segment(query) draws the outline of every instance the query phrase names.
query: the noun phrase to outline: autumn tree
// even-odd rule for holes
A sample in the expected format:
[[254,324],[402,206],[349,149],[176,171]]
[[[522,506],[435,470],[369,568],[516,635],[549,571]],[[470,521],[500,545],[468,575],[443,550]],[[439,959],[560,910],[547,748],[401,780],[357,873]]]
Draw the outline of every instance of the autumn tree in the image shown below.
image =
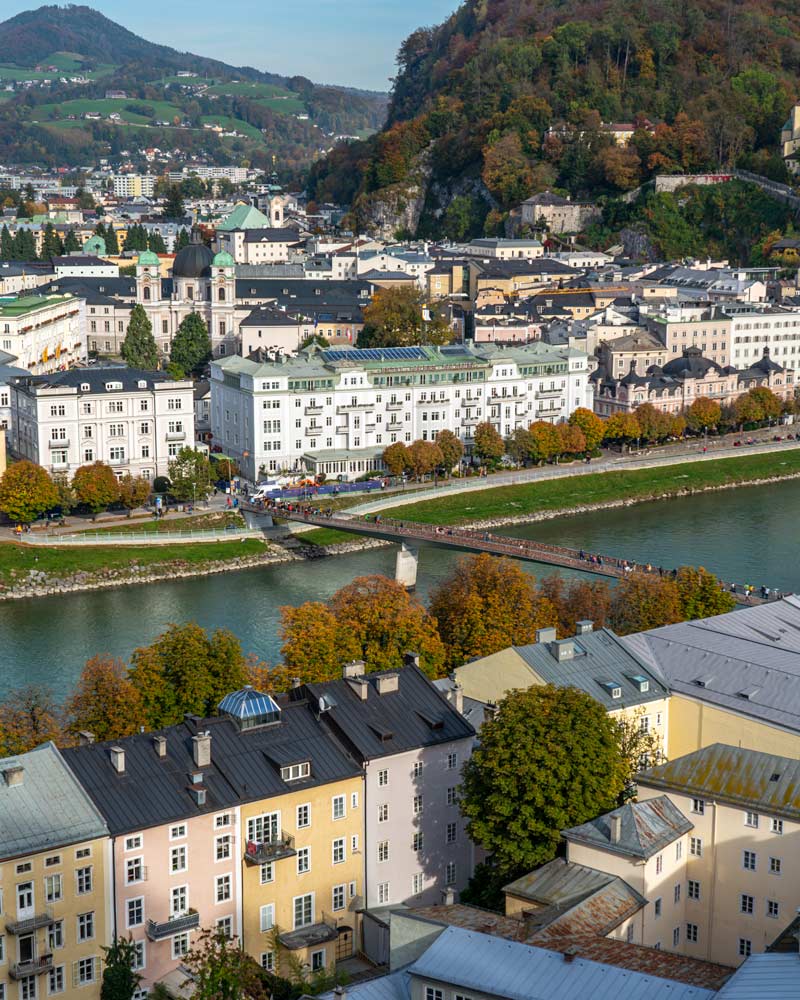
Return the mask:
[[192,311],[181,322],[173,340],[170,351],[170,361],[186,374],[201,375],[212,356],[212,349],[207,326],[198,313]]
[[612,600],[610,614],[610,624],[616,632],[623,635],[652,629],[683,620],[680,596],[676,582],[670,577],[635,571],[624,578],[617,587]]
[[639,426],[641,438],[648,443],[652,443],[664,440],[672,434],[673,426],[673,419],[671,415],[659,410],[650,403],[642,403],[634,411],[634,416]]
[[24,753],[45,742],[50,741],[60,742],[62,734],[58,708],[49,689],[38,685],[30,685],[15,690],[0,705],[0,757],[12,756]]
[[74,736],[83,731],[91,732],[100,741],[120,738],[134,734],[145,721],[143,706],[139,692],[129,679],[127,668],[121,660],[105,655],[98,655],[87,661],[76,686],[64,707],[68,732]]
[[120,936],[115,939],[109,947],[103,947],[104,956],[102,981],[100,991],[100,1000],[131,1000],[143,977],[136,970],[139,957],[136,946],[131,938],[124,938]]
[[459,666],[471,658],[489,655],[512,645],[523,645],[534,641],[537,628],[557,624],[557,617],[554,607],[537,593],[534,578],[525,572],[516,561],[484,553],[460,559],[451,575],[442,581],[431,597],[430,612],[435,619],[446,650],[448,667]]
[[436,442],[417,440],[408,447],[409,469],[418,481],[425,475],[442,465],[444,460],[442,452]]
[[757,423],[768,420],[777,419],[782,413],[782,401],[769,388],[761,386],[752,389],[735,400],[734,409],[737,421],[742,424],[749,423]]
[[394,476],[401,476],[410,469],[410,458],[407,446],[401,442],[396,442],[386,447],[382,454],[382,460],[384,465],[389,473]]
[[558,621],[557,628],[560,637],[570,637],[576,634],[578,621],[592,621],[595,628],[603,628],[609,618],[612,596],[611,588],[606,581],[591,581],[579,578],[568,579],[558,574],[552,574],[542,579],[539,584],[539,592],[555,609]]
[[365,306],[363,312],[364,326],[358,337],[358,346],[367,348],[398,347],[421,345],[440,345],[450,343],[453,338],[453,330],[438,311],[429,307],[421,290],[415,285],[378,289],[369,305]]
[[119,482],[119,501],[128,512],[129,518],[132,510],[141,507],[149,497],[151,490],[151,483],[142,477],[133,477],[127,472]]
[[574,410],[568,419],[568,423],[579,428],[583,432],[586,442],[586,446],[589,451],[593,451],[599,447],[605,435],[605,422],[591,410],[581,407]]
[[29,461],[19,461],[9,465],[0,480],[0,510],[8,516],[11,521],[27,525],[46,511],[56,506],[59,500],[58,490],[49,475],[41,466]]
[[168,469],[169,479],[171,484],[170,491],[175,498],[182,501],[186,501],[206,498],[211,489],[212,481],[211,465],[207,456],[202,452],[188,446],[181,448],[178,454],[169,464]]
[[686,412],[687,424],[692,431],[697,432],[714,429],[719,425],[722,415],[720,404],[706,397],[697,397],[688,408]]
[[530,444],[530,458],[536,462],[549,462],[561,452],[561,438],[555,425],[547,421],[540,420],[530,424],[528,430],[528,437]]
[[633,145],[619,146],[615,144],[606,148],[600,152],[599,157],[605,179],[611,186],[621,191],[630,191],[640,183],[641,160],[636,149]]
[[727,613],[735,609],[736,605],[734,597],[721,587],[717,577],[702,567],[692,567],[684,566],[678,570],[676,581],[681,607],[681,615],[684,620],[694,620]]
[[281,618],[280,630],[282,639],[281,654],[286,664],[296,672],[304,682],[317,682],[331,679],[338,675],[342,663],[358,658],[359,648],[356,639],[342,626],[329,606],[321,602],[306,602],[297,607],[287,606],[280,608]]
[[80,467],[73,476],[72,486],[77,502],[87,508],[95,520],[98,513],[106,509],[120,498],[120,491],[119,482],[110,466],[100,461]]
[[442,456],[442,464],[448,474],[459,464],[464,453],[464,446],[461,440],[451,431],[446,429],[439,432],[436,438],[436,444],[440,449]]
[[473,451],[477,458],[489,467],[497,467],[505,452],[505,445],[500,434],[490,422],[486,421],[478,424],[475,429]]
[[495,717],[483,723],[480,742],[463,768],[460,809],[467,820],[469,837],[487,852],[498,875],[509,881],[555,858],[563,829],[579,825],[615,807],[627,773],[614,723],[598,700],[576,688],[545,685],[511,691],[500,704]]
[[212,714],[225,694],[242,687],[247,681],[248,665],[237,638],[225,629],[217,629],[209,636],[204,629],[194,622],[180,626],[173,624],[150,645],[136,649],[131,660],[130,679],[140,695],[148,728],[159,728],[179,722],[187,712],[203,717]]
[[586,452],[586,440],[582,430],[577,426],[566,423],[562,423],[555,426],[559,443],[558,448],[558,454],[562,455],[573,456]]
[[531,460],[533,449],[533,444],[529,430],[524,427],[517,427],[509,436],[505,443],[505,448],[510,457],[518,464],[523,464]]
[[135,304],[132,309],[127,331],[120,350],[123,358],[131,368],[153,370],[159,368],[159,354],[152,330],[152,324],[141,304]]
[[641,436],[641,429],[635,416],[630,413],[617,413],[610,416],[605,423],[605,440],[619,442],[621,448],[635,440]]
[[625,787],[620,797],[629,799],[635,790],[635,776],[642,769],[661,762],[664,756],[662,739],[657,729],[642,721],[647,715],[644,705],[631,712],[620,713],[613,721],[617,740],[623,759]]

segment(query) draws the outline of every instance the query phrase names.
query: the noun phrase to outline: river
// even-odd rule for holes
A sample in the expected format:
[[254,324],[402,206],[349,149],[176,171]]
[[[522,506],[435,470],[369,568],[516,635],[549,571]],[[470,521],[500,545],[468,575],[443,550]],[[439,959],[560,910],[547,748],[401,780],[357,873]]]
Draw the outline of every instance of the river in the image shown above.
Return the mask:
[[[0,697],[15,687],[32,683],[49,685],[60,699],[69,692],[87,658],[102,651],[126,659],[136,646],[147,644],[170,622],[196,621],[205,627],[224,626],[240,637],[244,649],[271,663],[279,661],[279,606],[324,599],[358,575],[394,572],[395,549],[383,548],[333,558],[287,564],[201,578],[68,595],[0,603]],[[716,492],[510,527],[508,533],[672,567],[681,564],[704,565],[725,579],[800,591],[800,551],[797,540],[797,513],[800,509],[800,479],[783,483]],[[459,555],[442,550],[422,549],[417,591],[422,600],[449,573]],[[549,574],[553,568],[523,563],[534,574]]]

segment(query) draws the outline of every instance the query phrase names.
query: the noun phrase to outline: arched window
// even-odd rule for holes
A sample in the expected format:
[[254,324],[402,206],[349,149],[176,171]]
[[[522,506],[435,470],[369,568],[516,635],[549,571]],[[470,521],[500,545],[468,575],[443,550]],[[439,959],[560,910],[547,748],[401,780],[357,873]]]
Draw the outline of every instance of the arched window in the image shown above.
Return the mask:
[[187,297],[189,300],[193,300],[194,296],[194,290],[193,286],[189,285],[191,286],[187,286]]
[[220,288],[219,291],[218,298],[220,302],[224,302],[226,299],[226,292],[225,288]]
[[151,301],[151,292],[150,288],[146,286],[143,291],[143,297],[145,301]]

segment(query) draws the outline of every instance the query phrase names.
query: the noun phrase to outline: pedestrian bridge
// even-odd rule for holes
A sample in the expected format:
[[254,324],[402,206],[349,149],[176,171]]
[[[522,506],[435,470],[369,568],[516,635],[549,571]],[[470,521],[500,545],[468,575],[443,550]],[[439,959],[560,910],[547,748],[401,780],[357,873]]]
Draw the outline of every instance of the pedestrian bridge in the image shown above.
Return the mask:
[[[318,509],[294,504],[273,506],[266,510],[252,505],[245,504],[240,507],[250,528],[268,520],[271,525],[273,515],[281,519],[398,543],[395,579],[411,590],[416,584],[420,544],[477,553],[481,552],[570,569],[606,577],[623,579],[635,570],[661,576],[672,573],[672,568],[653,566],[598,553],[591,553],[532,540],[493,534],[485,530],[465,527],[443,527],[408,521],[386,518],[381,515],[348,515],[341,513],[329,515]],[[762,603],[762,598],[754,593],[748,597],[741,585],[730,592],[739,603],[751,604]],[[777,599],[782,595],[772,591],[769,599]]]

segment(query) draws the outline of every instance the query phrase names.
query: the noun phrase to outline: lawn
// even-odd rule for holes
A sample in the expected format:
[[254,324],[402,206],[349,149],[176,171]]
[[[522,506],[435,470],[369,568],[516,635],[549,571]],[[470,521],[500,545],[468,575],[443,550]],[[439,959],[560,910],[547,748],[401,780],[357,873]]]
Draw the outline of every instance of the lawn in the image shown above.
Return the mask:
[[687,489],[699,489],[800,473],[800,448],[784,452],[728,458],[716,461],[690,462],[655,469],[610,472],[509,486],[500,486],[479,491],[450,495],[384,510],[382,516],[434,524],[456,524],[501,517],[522,517],[540,512],[562,510],[623,499],[647,499]]
[[[40,105],[34,110],[39,121],[51,121],[64,120],[70,115],[81,116],[86,113],[95,112],[106,117],[112,113],[118,113],[124,121],[130,124],[149,124],[156,120],[172,120],[175,116],[182,117],[180,109],[168,102],[160,101],[96,99],[77,99],[65,102]],[[130,104],[143,105],[153,109],[152,118],[127,109]]]
[[50,576],[63,578],[81,572],[92,574],[108,570],[125,570],[134,564],[151,567],[162,564],[171,564],[174,568],[261,554],[266,550],[265,543],[257,539],[247,539],[205,543],[153,547],[121,546],[105,547],[101,545],[76,548],[69,547],[61,548],[26,545],[12,542],[0,543],[0,581],[7,586],[26,579],[30,570],[43,572]]
[[358,540],[358,536],[350,533],[326,528],[317,528],[312,530],[302,532],[295,535],[296,539],[304,544],[311,544],[319,546],[325,546],[339,544]]
[[228,130],[235,130],[244,135],[257,140],[263,141],[263,137],[259,129],[239,119],[223,115],[206,115],[201,118],[202,123],[206,124],[217,124]]
[[225,512],[210,512],[188,517],[167,517],[157,520],[153,518],[138,518],[107,526],[101,524],[96,527],[89,527],[78,529],[77,533],[90,533],[109,534],[128,533],[167,534],[185,531],[214,530],[231,524],[239,528],[246,527],[241,513],[224,511]]

